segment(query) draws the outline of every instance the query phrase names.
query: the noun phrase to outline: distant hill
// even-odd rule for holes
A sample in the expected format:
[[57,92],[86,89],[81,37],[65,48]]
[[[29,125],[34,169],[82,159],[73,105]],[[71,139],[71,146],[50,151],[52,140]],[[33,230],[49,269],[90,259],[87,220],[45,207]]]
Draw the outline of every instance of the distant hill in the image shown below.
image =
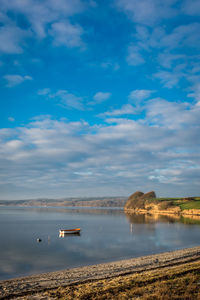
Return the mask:
[[0,200],[0,205],[9,206],[46,206],[65,207],[82,207],[80,206],[87,207],[124,207],[125,204],[127,200],[127,198],[123,197],[93,197],[89,198],[75,198],[53,199],[38,199],[16,200]]

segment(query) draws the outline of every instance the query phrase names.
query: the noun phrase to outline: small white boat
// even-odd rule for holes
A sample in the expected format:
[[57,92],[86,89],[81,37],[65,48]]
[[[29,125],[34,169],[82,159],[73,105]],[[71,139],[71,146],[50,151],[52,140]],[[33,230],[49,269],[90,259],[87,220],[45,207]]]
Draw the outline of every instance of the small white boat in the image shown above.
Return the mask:
[[81,229],[80,228],[77,228],[73,229],[60,229],[59,232],[59,236],[62,237],[65,235],[72,234],[80,234]]

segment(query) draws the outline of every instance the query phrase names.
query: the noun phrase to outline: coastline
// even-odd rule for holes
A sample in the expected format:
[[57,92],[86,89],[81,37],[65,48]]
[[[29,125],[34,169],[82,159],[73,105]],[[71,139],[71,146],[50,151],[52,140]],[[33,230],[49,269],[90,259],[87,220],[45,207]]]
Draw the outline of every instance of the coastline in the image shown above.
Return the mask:
[[12,299],[16,297],[22,298],[36,293],[43,293],[47,291],[63,287],[71,286],[75,285],[103,279],[114,278],[120,276],[124,276],[137,273],[138,274],[147,271],[171,267],[191,262],[200,261],[200,246],[196,247],[150,255],[107,263],[100,264],[58,271],[24,277],[0,281],[0,299]]
[[200,197],[173,198],[157,198],[155,191],[152,191],[144,194],[142,191],[137,191],[131,195],[130,195],[124,207],[125,213],[153,214],[168,215],[174,215],[186,217],[191,216],[200,216]]
[[158,215],[162,215],[179,217],[183,216],[183,217],[200,218],[200,209],[190,209],[181,211],[181,210],[176,207],[173,209],[165,209],[167,210],[153,209],[129,209],[125,208],[124,211],[125,213],[130,214],[141,214]]

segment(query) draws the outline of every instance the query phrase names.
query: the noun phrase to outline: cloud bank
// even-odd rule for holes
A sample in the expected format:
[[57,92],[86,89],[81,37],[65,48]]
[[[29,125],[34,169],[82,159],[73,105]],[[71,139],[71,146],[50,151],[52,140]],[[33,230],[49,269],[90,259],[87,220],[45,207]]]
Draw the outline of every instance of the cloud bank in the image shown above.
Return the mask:
[[[105,195],[127,195],[134,190],[142,188],[146,190],[152,187],[164,195],[169,195],[168,190],[173,191],[174,195],[182,195],[194,193],[198,190],[200,173],[199,162],[200,157],[199,150],[200,133],[199,120],[200,106],[180,103],[173,104],[163,99],[154,98],[148,101],[145,105],[146,118],[141,118],[136,121],[128,118],[107,118],[105,125],[91,125],[84,121],[72,122],[65,120],[53,120],[48,117],[43,117],[39,120],[35,120],[25,126],[12,129],[0,129],[0,143],[1,185],[11,189],[16,196],[23,191],[24,197],[29,196],[30,190],[32,196],[39,196],[43,189],[49,191],[46,196],[67,196],[96,195],[100,194]],[[188,181],[192,182],[188,188]]]

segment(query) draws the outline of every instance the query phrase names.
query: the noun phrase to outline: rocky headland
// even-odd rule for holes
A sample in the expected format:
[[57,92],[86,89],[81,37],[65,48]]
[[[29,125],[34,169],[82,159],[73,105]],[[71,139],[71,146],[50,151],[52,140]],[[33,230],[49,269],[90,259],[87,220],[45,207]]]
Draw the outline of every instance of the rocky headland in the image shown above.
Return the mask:
[[137,213],[162,214],[167,215],[171,214],[181,216],[200,216],[200,197],[174,198],[157,198],[155,192],[153,191],[146,193],[140,192],[142,191],[138,191],[130,195],[124,207],[125,212],[130,213]]

